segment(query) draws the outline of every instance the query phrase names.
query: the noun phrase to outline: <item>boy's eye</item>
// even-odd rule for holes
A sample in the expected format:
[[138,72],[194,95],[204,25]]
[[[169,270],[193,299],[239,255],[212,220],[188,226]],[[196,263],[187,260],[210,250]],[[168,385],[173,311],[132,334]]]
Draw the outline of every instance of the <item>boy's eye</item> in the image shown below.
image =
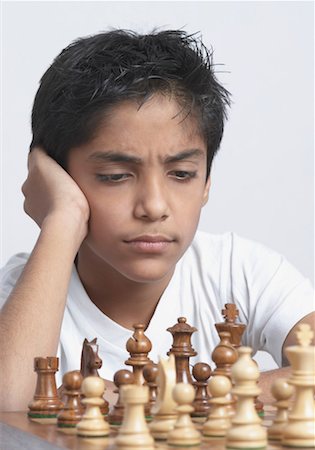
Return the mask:
[[173,171],[169,174],[179,180],[183,180],[183,181],[191,179],[196,177],[197,173],[196,171],[190,171],[176,170],[178,171]]
[[113,183],[122,181],[130,177],[130,174],[126,173],[123,173],[119,174],[96,174],[97,179],[104,182],[113,182]]

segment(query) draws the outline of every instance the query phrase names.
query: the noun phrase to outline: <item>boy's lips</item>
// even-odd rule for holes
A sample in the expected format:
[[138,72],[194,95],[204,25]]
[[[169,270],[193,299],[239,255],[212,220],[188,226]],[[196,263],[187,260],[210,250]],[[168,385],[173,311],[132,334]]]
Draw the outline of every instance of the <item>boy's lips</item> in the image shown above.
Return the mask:
[[123,241],[128,244],[133,248],[141,252],[154,253],[159,253],[165,251],[175,240],[167,236],[163,235],[143,235],[130,239]]

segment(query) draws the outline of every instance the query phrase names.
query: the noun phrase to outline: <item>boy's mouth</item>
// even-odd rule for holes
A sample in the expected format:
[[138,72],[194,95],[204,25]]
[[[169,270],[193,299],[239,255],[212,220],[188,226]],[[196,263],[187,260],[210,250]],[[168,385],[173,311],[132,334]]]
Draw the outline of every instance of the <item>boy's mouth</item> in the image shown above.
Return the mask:
[[158,235],[144,235],[138,236],[129,240],[130,239],[123,241],[129,245],[136,250],[142,252],[155,253],[159,253],[165,251],[175,240],[165,235]]

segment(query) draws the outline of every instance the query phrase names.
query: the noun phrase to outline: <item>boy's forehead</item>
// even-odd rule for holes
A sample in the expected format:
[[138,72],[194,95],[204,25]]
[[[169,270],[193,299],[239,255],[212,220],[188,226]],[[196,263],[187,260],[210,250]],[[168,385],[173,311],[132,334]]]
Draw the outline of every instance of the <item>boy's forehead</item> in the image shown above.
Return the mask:
[[116,136],[123,139],[124,135],[130,135],[131,133],[134,138],[138,134],[143,137],[147,134],[153,134],[155,140],[163,139],[166,135],[171,133],[175,140],[181,140],[186,142],[193,141],[203,141],[205,145],[205,139],[202,130],[202,126],[196,112],[188,108],[183,106],[169,96],[160,95],[156,95],[141,103],[135,100],[128,100],[122,101],[112,107],[99,122],[99,124],[94,134],[94,139],[99,139],[103,136],[113,135],[116,131]]

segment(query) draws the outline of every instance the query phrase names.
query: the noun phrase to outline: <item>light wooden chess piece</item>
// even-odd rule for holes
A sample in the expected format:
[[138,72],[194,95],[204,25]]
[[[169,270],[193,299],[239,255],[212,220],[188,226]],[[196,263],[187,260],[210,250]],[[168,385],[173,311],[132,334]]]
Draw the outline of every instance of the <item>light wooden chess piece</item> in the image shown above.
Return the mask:
[[292,397],[294,391],[293,386],[289,385],[286,378],[278,378],[272,383],[271,392],[276,401],[274,405],[277,409],[276,415],[272,425],[268,429],[268,438],[271,440],[281,440],[283,434],[283,430],[288,420],[289,398]]
[[32,420],[44,424],[57,424],[57,415],[64,406],[58,395],[56,385],[55,374],[58,370],[59,361],[57,357],[34,357],[34,370],[37,374],[37,382],[35,392],[33,399],[29,404],[29,408],[28,417]]
[[170,354],[169,359],[164,359],[160,358],[158,365],[158,375],[157,379],[158,389],[158,395],[156,403],[152,410],[153,420],[149,426],[152,436],[157,440],[166,440],[168,432],[174,428],[177,416],[176,407],[177,405],[172,395],[173,390],[176,384],[176,373],[174,355]]
[[81,390],[85,398],[82,399],[82,403],[87,407],[81,421],[77,425],[77,435],[81,438],[91,439],[98,438],[99,443],[101,438],[108,438],[110,430],[109,425],[105,420],[101,412],[100,407],[104,404],[103,395],[105,388],[105,382],[102,378],[95,376],[89,376],[83,380]]
[[309,324],[300,324],[297,334],[298,345],[285,348],[286,355],[290,363],[292,370],[292,374],[288,382],[295,387],[295,398],[292,409],[289,413],[288,422],[283,431],[282,444],[286,446],[304,448],[315,448],[315,413],[314,398],[315,376],[315,347],[310,344],[314,335]]
[[202,430],[203,435],[207,438],[220,437],[224,437],[231,424],[231,418],[227,406],[231,403],[227,396],[227,394],[232,390],[232,383],[228,377],[218,375],[211,378],[208,383],[208,388],[212,397],[209,402],[211,406],[210,412],[207,420],[204,424]]
[[190,383],[177,383],[173,391],[173,397],[178,405],[177,409],[178,416],[173,430],[170,431],[167,436],[167,444],[171,446],[184,447],[198,446],[201,442],[201,434],[196,429],[189,414],[194,410],[192,405],[195,395],[195,389]]
[[124,416],[122,424],[119,430],[118,435],[115,441],[116,447],[123,450],[154,450],[154,439],[150,434],[148,426],[145,419],[144,408],[149,399],[149,387],[140,385],[127,385],[121,386],[121,400],[124,405]]
[[249,347],[240,347],[238,351],[239,353],[239,358],[232,368],[232,376],[235,386],[232,390],[232,394],[236,394],[238,398],[235,416],[231,419],[231,426],[226,435],[226,447],[236,449],[260,449],[267,447],[267,431],[261,424],[262,421],[255,410],[254,397],[260,394],[261,390],[257,385],[257,381],[259,377],[259,370],[257,364],[252,360],[251,355],[252,349]]
[[63,396],[65,399],[65,404],[63,408],[58,415],[57,420],[57,424],[58,430],[64,433],[69,434],[76,434],[76,425],[81,419],[84,409],[81,403],[81,386],[83,379],[80,371],[77,370],[66,373],[63,377]]

